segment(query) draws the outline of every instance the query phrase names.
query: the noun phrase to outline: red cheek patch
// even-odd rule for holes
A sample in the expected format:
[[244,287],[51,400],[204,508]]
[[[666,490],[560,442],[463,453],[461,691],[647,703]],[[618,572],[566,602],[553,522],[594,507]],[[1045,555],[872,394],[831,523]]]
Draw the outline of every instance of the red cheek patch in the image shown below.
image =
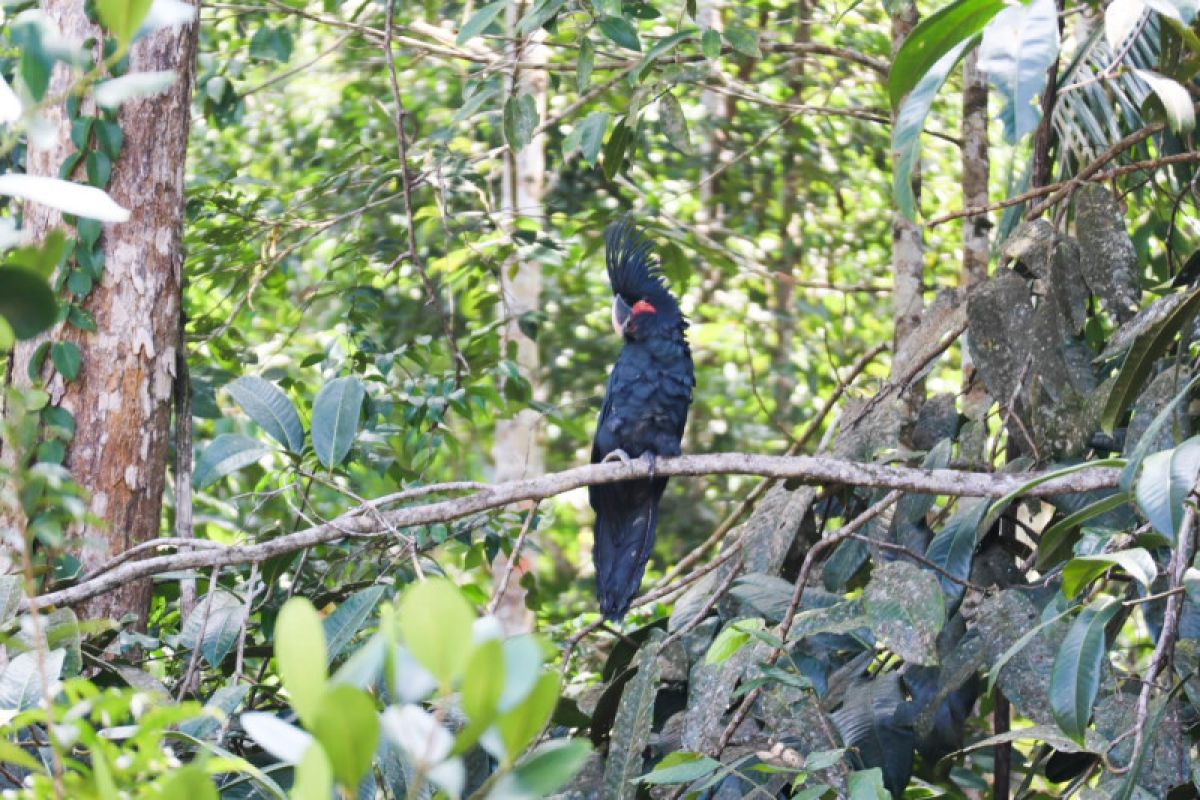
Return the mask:
[[644,313],[656,313],[654,306],[644,300],[639,300],[631,307],[631,314],[634,316]]

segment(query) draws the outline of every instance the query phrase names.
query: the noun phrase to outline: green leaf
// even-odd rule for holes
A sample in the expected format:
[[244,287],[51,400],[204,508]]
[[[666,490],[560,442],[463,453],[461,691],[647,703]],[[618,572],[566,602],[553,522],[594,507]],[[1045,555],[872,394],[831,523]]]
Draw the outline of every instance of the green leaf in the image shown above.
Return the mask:
[[1036,96],[1044,90],[1048,69],[1058,57],[1059,49],[1058,15],[1054,0],[1029,0],[1028,2],[1010,5],[994,17],[984,30],[979,50],[979,69],[985,72],[1005,105],[1000,114],[1006,143],[1013,144],[1035,130],[1040,118],[1040,111],[1035,102]]
[[759,45],[757,33],[743,26],[734,24],[728,27],[724,32],[725,40],[729,42],[730,46],[736,51],[753,58],[761,58],[762,54]]
[[[96,119],[94,129],[97,141],[102,151],[113,161],[119,156],[123,146],[124,138],[123,130],[117,122],[100,119]],[[94,238],[89,246],[94,245]],[[85,220],[80,220],[81,226]],[[89,219],[88,223],[95,223]]]
[[197,460],[193,474],[193,486],[197,489],[203,489],[225,476],[256,462],[269,453],[268,449],[259,442],[239,434],[221,434],[208,445]]
[[1156,576],[1158,571],[1153,558],[1144,548],[1133,548],[1117,552],[1074,558],[1064,567],[1062,578],[1062,593],[1068,600],[1072,599],[1094,579],[1115,566],[1120,568],[1148,589]]
[[331,469],[343,461],[351,448],[357,432],[365,391],[361,382],[356,377],[342,377],[329,382],[320,391],[314,401],[312,414],[311,431],[314,451],[323,465]]
[[1144,387],[1146,380],[1158,358],[1165,354],[1184,325],[1195,316],[1200,307],[1200,285],[1188,291],[1186,298],[1159,322],[1137,337],[1124,359],[1103,409],[1100,422],[1102,429],[1107,433],[1112,433],[1121,414],[1136,398]]
[[553,741],[545,745],[524,761],[512,772],[500,779],[488,797],[492,800],[538,800],[552,795],[579,772],[591,752],[591,744],[586,740],[574,739]]
[[293,800],[329,800],[333,792],[334,774],[328,758],[320,744],[314,741],[307,749],[296,767],[295,778],[289,797]]
[[850,800],[891,800],[891,795],[884,786],[882,769],[878,768],[867,769],[850,773],[847,780],[847,785],[849,792]]
[[623,48],[640,52],[642,48],[636,30],[632,24],[622,17],[616,16],[607,16],[599,19],[598,26],[603,34],[609,39]]
[[1040,623],[1020,636],[996,661],[990,668],[988,676],[988,692],[990,693],[994,687],[1004,666],[1027,646],[1041,631],[1062,619],[1070,613],[1071,608],[1057,615]]
[[1128,457],[1120,476],[1119,483],[1121,490],[1127,493],[1131,492],[1134,481],[1140,467],[1152,448],[1156,446],[1161,432],[1175,415],[1178,407],[1191,393],[1200,382],[1200,374],[1188,382],[1155,416]]
[[[960,500],[958,508],[940,533],[929,543],[925,556],[928,560],[941,567],[949,574],[966,581],[969,576],[980,522],[986,513],[989,505],[985,498]],[[964,586],[940,574],[938,578],[945,595],[956,599],[962,595]]]
[[1036,567],[1040,572],[1057,562],[1068,541],[1067,535],[1087,521],[1130,502],[1126,492],[1119,491],[1100,499],[1069,515],[1045,530],[1039,540]]
[[566,0],[540,0],[520,21],[517,26],[517,34],[522,35],[528,35],[542,27],[558,14]]
[[250,42],[250,57],[253,59],[285,63],[289,60],[293,50],[293,39],[287,28],[265,25],[256,31]]
[[504,109],[504,132],[507,143],[514,152],[519,152],[530,143],[539,121],[539,116],[534,96],[527,94],[523,94],[515,97],[511,97],[506,101]]
[[186,648],[199,649],[204,660],[217,669],[236,644],[244,619],[245,605],[235,594],[222,590],[218,590],[211,595],[206,595],[199,600],[184,624],[180,639]]
[[720,664],[730,658],[750,641],[752,631],[761,630],[764,626],[764,621],[759,618],[734,621],[723,629],[709,647],[706,653],[704,663],[708,665]]
[[661,39],[652,46],[639,64],[630,75],[630,84],[637,84],[656,60],[674,48],[682,41],[695,35],[695,29],[687,29],[672,34]]
[[627,120],[623,119],[616,124],[603,149],[603,171],[606,179],[610,181],[616,177],[623,163],[625,152],[632,140],[632,130],[626,125]]
[[58,303],[45,278],[30,270],[20,267],[0,267],[0,313],[8,323],[18,339],[29,339],[51,327],[57,319]]
[[95,187],[102,188],[107,185],[112,171],[112,162],[106,154],[100,151],[89,151],[85,159],[85,169],[88,179],[88,183]]
[[1194,603],[1200,603],[1200,569],[1193,567],[1189,567],[1185,572],[1182,582],[1189,599]]
[[1121,608],[1121,604],[1110,596],[1101,595],[1081,611],[1061,644],[1052,672],[1049,690],[1051,709],[1060,728],[1075,741],[1082,744],[1102,674],[1102,665],[1106,650],[1105,627]]
[[1181,529],[1185,513],[1185,504],[1200,474],[1200,436],[1190,438],[1174,448],[1170,464],[1170,505],[1173,541]]
[[463,677],[461,691],[461,706],[470,722],[457,733],[454,750],[456,754],[466,752],[490,725],[499,712],[499,704],[506,682],[504,652],[501,641],[493,639],[479,644],[470,655]]
[[326,647],[321,619],[310,602],[306,598],[294,597],[285,603],[279,613],[275,627],[275,656],[278,674],[293,708],[306,727],[312,730],[324,695],[327,681],[325,659]]
[[637,673],[625,684],[612,728],[608,755],[606,762],[601,795],[608,800],[633,800],[639,790],[636,780],[644,771],[643,753],[649,741],[660,674],[659,654],[666,634],[656,628],[639,650],[633,663]]
[[0,624],[6,623],[15,616],[20,602],[24,595],[23,579],[17,575],[1,575],[0,580]]
[[43,663],[39,665],[39,657],[33,652],[21,653],[11,660],[0,676],[0,709],[23,711],[38,706],[42,701],[44,690],[42,678],[43,670],[48,682],[55,682],[60,677],[66,655],[65,649],[55,649],[44,655]]
[[1186,134],[1192,131],[1196,124],[1194,107],[1188,90],[1177,81],[1149,70],[1135,68],[1130,70],[1149,86],[1165,113],[1168,126],[1173,133]]
[[577,62],[576,83],[577,91],[582,94],[588,87],[594,66],[595,49],[590,39],[584,38],[580,47]]
[[122,49],[126,48],[145,18],[152,4],[151,0],[95,0],[95,7],[101,23],[118,41]]
[[705,777],[721,767],[721,763],[713,758],[690,752],[672,752],[661,760],[652,771],[635,779],[640,783],[656,785],[688,783]]
[[359,591],[344,600],[323,622],[324,635],[327,646],[327,665],[333,662],[361,629],[386,591],[385,587],[376,585]]
[[269,435],[295,455],[302,451],[304,443],[304,430],[297,411],[286,395],[276,385],[256,376],[243,376],[229,384],[226,389],[243,411]]
[[981,33],[990,20],[1007,5],[1003,0],[957,0],[920,22],[910,33],[897,52],[888,76],[888,90],[892,108],[899,108],[901,100],[915,87],[934,65],[963,42],[970,40]]
[[664,134],[670,144],[684,154],[689,155],[693,153],[687,121],[679,101],[673,94],[667,91],[659,101],[659,120]]
[[936,640],[945,620],[945,610],[941,587],[933,573],[902,560],[875,566],[863,596],[864,609],[872,631],[881,644],[894,652],[908,663],[923,664],[937,664]]
[[1174,529],[1172,521],[1170,467],[1174,449],[1152,454],[1144,459],[1142,471],[1135,492],[1135,496],[1138,506],[1156,531],[1169,541],[1174,541]]
[[545,672],[540,676],[526,699],[512,709],[496,718],[495,726],[505,747],[506,760],[511,763],[532,743],[548,722],[559,697],[560,680],[557,672]]
[[193,762],[170,773],[162,785],[160,796],[166,798],[188,798],[188,800],[218,800],[219,796],[215,786],[203,767],[200,763]]
[[309,728],[325,752],[336,780],[346,789],[354,789],[371,766],[379,736],[379,723],[374,702],[363,690],[344,684],[329,687],[320,699],[314,718]]
[[578,131],[579,141],[579,150],[583,159],[589,164],[594,165],[597,161],[610,116],[608,112],[598,111],[590,114],[583,120],[575,130]]
[[66,341],[62,342],[55,342],[51,347],[51,358],[57,371],[67,380],[73,380],[78,376],[82,361],[82,356],[78,346],[71,342]]
[[405,644],[415,659],[446,687],[464,672],[473,647],[472,628],[476,615],[454,583],[442,578],[430,578],[410,586],[405,592],[397,610],[398,625]]
[[499,15],[507,6],[508,0],[499,0],[479,8],[464,24],[456,38],[456,44],[461,45],[481,34],[496,20]]
[[936,95],[961,58],[979,40],[975,38],[960,43],[931,65],[904,99],[897,112],[892,132],[892,158],[893,192],[897,207],[903,216],[910,220],[916,220],[916,204],[911,179],[920,157],[920,136]]
[[719,32],[710,28],[702,33],[701,42],[702,52],[707,59],[711,60],[715,60],[720,57],[721,49],[721,37]]

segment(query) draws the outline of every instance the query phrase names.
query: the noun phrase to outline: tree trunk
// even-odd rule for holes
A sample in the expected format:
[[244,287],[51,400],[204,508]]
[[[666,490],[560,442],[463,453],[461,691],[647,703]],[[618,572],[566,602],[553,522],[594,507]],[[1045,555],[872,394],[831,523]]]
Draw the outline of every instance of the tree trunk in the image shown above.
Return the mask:
[[[962,139],[962,187],[964,208],[987,206],[988,200],[989,165],[988,146],[988,88],[986,75],[978,69],[978,51],[973,49],[964,59]],[[961,444],[962,458],[969,463],[982,464],[985,456],[986,432],[985,417],[991,401],[975,372],[966,343],[968,334],[964,334],[962,348],[963,392],[963,415],[973,423],[969,436],[964,436]],[[989,235],[991,224],[988,215],[981,214],[963,219],[963,258],[960,286],[967,291],[987,279],[989,258]]]
[[[894,335],[893,342],[893,353],[900,352],[901,346],[920,322],[923,306],[924,272],[922,229],[920,225],[907,219],[898,210],[893,212],[892,236],[893,240],[892,264],[894,285],[893,302]],[[892,45],[893,57],[918,20],[915,4],[909,4],[892,16]],[[904,414],[912,419],[922,403],[924,391],[923,382],[915,382],[905,395]],[[911,178],[914,197],[919,209],[920,191],[920,166],[918,162],[913,168]]]
[[[67,451],[65,465],[89,494],[89,510],[99,521],[77,532],[84,571],[89,571],[136,544],[159,536],[180,309],[184,175],[197,37],[197,24],[159,31],[136,42],[129,52],[129,72],[175,71],[178,77],[168,92],[123,104],[118,117],[125,141],[106,189],[115,201],[132,212],[129,222],[105,227],[101,240],[105,266],[103,278],[82,303],[95,319],[97,331],[90,334],[68,325],[59,326],[38,339],[17,345],[10,361],[10,380],[19,385],[30,385],[29,362],[40,341],[73,341],[80,349],[83,361],[76,380],[66,381],[46,362],[37,370],[54,403],[74,414],[77,432]],[[28,173],[57,177],[62,162],[75,150],[64,105],[47,108],[44,116],[58,134],[47,144],[29,143]],[[87,603],[80,611],[83,616],[117,618],[133,612],[143,626],[149,609],[150,582],[140,580]],[[41,5],[68,38],[79,41],[102,35],[87,19],[81,2],[48,0]],[[58,213],[30,203],[24,213],[25,236],[37,242],[64,223]],[[48,96],[58,96],[71,81],[62,67],[56,68]]]
[[[536,342],[520,331],[519,320],[522,314],[539,309],[542,284],[541,265],[535,260],[523,260],[518,251],[515,276],[506,267],[501,274],[502,308],[507,320],[503,337],[505,348],[515,345],[517,366],[530,385],[535,397],[541,398],[539,357]],[[531,218],[540,226],[544,219],[543,203],[546,175],[545,134],[538,134],[519,152],[505,151],[501,205],[503,223],[510,233],[518,230],[521,217]],[[520,411],[511,419],[497,421],[493,448],[494,480],[501,482],[536,476],[545,472],[540,413],[528,408]],[[519,584],[519,577],[531,566],[522,559],[515,566],[513,575],[494,611],[507,632],[514,634],[532,630],[533,619],[524,602],[527,592]],[[548,108],[548,80],[546,70],[514,67],[510,85],[511,96],[530,94],[534,99],[540,119],[545,120]],[[521,62],[538,64],[549,62],[549,49],[544,43],[545,31],[540,28],[527,38],[515,40],[511,53],[514,64]],[[527,4],[513,2],[507,9],[508,30],[513,30]],[[507,559],[501,553],[493,564],[495,574],[500,577],[507,567]]]

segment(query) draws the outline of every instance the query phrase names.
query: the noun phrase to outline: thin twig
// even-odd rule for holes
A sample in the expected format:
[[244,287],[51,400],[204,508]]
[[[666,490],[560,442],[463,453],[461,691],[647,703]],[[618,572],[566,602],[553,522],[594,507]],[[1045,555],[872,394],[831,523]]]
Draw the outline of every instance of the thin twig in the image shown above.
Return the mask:
[[891,542],[877,540],[860,534],[853,534],[850,538],[881,549],[898,553],[912,560],[925,566],[943,576],[954,583],[978,593],[984,593],[986,589],[961,578],[949,572],[939,565],[925,557],[900,544]]
[[487,607],[486,613],[490,616],[494,614],[500,602],[507,590],[512,575],[520,560],[522,548],[538,509],[536,502],[529,510],[522,528],[517,538],[510,556],[507,561],[505,570]]
[[215,567],[211,574],[207,597],[199,628],[196,634],[187,669],[180,683],[177,702],[181,702],[186,694],[192,690],[192,684],[198,668],[202,645],[211,613],[213,603],[216,593],[216,588],[221,568]]
[[257,588],[259,565],[256,561],[252,566],[247,588],[247,595],[245,603],[245,610],[241,623],[237,645],[235,667],[233,679],[236,681],[242,679],[244,672],[244,652],[249,620],[251,615]]

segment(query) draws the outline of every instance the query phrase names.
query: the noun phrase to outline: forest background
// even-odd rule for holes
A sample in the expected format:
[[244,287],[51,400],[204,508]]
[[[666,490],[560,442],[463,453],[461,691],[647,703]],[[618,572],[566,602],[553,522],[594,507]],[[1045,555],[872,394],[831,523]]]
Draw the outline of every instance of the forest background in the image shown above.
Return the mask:
[[[1193,567],[1200,440],[1191,438],[1200,298],[1194,129],[1200,32],[1191,0],[721,3],[561,0],[431,3],[299,1],[49,0],[3,5],[0,343],[7,349],[0,501],[7,573],[0,577],[0,785],[28,797],[1024,797],[1194,797],[1200,701],[1200,572]],[[655,466],[671,480],[644,589],[622,625],[602,623],[593,596],[586,484],[648,474],[645,462],[585,466],[607,373],[622,343],[610,332],[601,235],[621,217],[643,226],[688,317],[698,382],[681,456]]]

